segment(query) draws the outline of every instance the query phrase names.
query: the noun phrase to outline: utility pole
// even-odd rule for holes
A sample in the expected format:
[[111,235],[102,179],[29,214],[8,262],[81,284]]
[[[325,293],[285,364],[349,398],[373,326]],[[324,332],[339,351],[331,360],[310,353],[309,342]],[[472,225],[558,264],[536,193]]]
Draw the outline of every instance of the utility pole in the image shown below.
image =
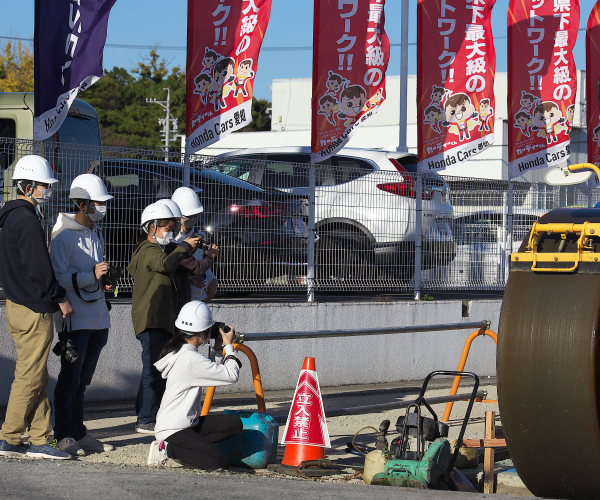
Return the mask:
[[176,133],[178,128],[178,120],[171,117],[170,106],[170,88],[162,88],[167,91],[167,101],[158,101],[154,98],[150,99],[146,98],[146,103],[153,103],[158,104],[163,107],[166,111],[166,119],[159,119],[159,124],[163,126],[163,130],[160,134],[165,136],[165,161],[169,161],[169,151],[170,141],[171,123],[173,126],[173,132]]
[[408,152],[407,141],[407,95],[408,73],[408,47],[409,15],[409,0],[402,0],[401,7],[401,53],[400,76],[400,104],[399,135],[398,152]]

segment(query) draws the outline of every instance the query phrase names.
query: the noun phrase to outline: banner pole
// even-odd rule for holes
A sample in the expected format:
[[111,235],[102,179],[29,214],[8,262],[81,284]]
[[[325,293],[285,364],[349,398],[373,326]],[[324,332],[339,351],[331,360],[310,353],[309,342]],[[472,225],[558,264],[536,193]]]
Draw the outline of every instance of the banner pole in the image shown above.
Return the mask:
[[510,270],[510,259],[512,251],[513,231],[513,204],[514,200],[513,187],[513,182],[512,178],[509,178],[508,185],[507,224],[507,240],[508,244],[505,251],[506,255],[505,271],[505,275],[507,278]]
[[414,300],[420,300],[421,284],[422,243],[422,210],[423,188],[423,174],[417,171],[416,202],[416,231],[414,273]]
[[184,155],[184,177],[183,181],[185,187],[190,187],[191,182],[190,181],[190,155],[186,153]]
[[309,171],[309,211],[308,216],[309,220],[308,249],[307,291],[307,296],[308,302],[314,302],[314,298],[315,292],[314,288],[315,268],[314,264],[315,262],[315,190],[316,186],[315,171],[315,165],[311,155],[311,159]]
[[407,141],[407,117],[408,113],[407,106],[408,67],[408,56],[409,0],[402,0],[401,27],[401,50],[400,73],[400,99],[399,132],[399,140],[398,151],[403,152],[408,152]]

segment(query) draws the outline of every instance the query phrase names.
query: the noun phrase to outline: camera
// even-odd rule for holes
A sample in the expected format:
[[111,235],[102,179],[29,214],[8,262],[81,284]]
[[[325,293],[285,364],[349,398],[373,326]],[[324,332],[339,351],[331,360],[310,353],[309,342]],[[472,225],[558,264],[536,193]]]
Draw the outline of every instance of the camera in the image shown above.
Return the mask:
[[[227,334],[230,330],[229,326],[222,322],[215,322],[215,324],[211,327],[210,336],[211,339],[217,339],[221,336],[220,329],[222,329]],[[233,339],[233,343],[240,344],[244,343],[244,334],[236,331]]]
[[212,244],[208,241],[204,239],[206,237],[196,232],[194,232],[187,236],[187,238],[201,238],[201,240],[197,246],[196,249],[201,249],[205,252],[207,252],[212,248]]
[[104,286],[116,286],[118,280],[123,277],[123,272],[122,268],[110,266],[108,270],[107,274],[102,277]]
[[75,350],[74,345],[70,339],[66,340],[59,340],[51,351],[57,356],[64,356],[65,360],[70,363],[74,363],[79,357]]

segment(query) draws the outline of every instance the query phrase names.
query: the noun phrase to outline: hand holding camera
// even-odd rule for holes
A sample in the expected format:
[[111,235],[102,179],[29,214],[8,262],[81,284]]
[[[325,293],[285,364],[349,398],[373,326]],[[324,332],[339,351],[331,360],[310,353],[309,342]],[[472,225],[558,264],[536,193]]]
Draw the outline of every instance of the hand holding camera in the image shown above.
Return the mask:
[[95,265],[94,268],[94,273],[97,280],[102,279],[104,287],[109,290],[116,286],[118,280],[123,277],[123,272],[120,267],[112,266],[107,262],[102,262]]
[[[186,240],[196,249],[202,249],[205,254],[211,258],[216,257],[219,253],[219,249],[217,245],[212,244],[205,240],[205,235],[201,234],[195,232],[190,234]],[[191,243],[188,239],[192,239],[197,240],[196,244]]]

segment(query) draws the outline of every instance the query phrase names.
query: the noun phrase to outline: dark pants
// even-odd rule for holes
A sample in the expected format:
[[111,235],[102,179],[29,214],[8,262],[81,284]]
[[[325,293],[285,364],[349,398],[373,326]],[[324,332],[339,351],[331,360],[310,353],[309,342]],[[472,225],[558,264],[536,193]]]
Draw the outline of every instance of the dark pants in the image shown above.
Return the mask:
[[100,354],[108,339],[108,329],[100,330],[77,330],[70,332],[70,338],[78,355],[78,359],[74,363],[70,363],[61,355],[61,367],[54,393],[54,413],[55,417],[54,434],[59,441],[67,436],[79,440],[86,436],[87,430],[83,422],[84,418],[84,394],[87,387],[91,382],[95,371]]
[[142,361],[143,367],[136,403],[137,422],[145,424],[155,422],[160,403],[165,389],[166,381],[162,377],[160,372],[155,368],[154,363],[158,361],[160,353],[166,344],[170,340],[171,335],[168,331],[156,328],[146,330],[137,336],[142,345]]
[[196,426],[176,432],[166,439],[167,447],[167,456],[172,459],[176,459],[187,465],[198,469],[213,470],[219,468],[228,468],[229,464],[227,456],[217,447],[212,443],[217,443],[238,435],[243,431],[243,425],[241,419],[236,415],[222,414],[220,415],[208,415],[200,418]]

